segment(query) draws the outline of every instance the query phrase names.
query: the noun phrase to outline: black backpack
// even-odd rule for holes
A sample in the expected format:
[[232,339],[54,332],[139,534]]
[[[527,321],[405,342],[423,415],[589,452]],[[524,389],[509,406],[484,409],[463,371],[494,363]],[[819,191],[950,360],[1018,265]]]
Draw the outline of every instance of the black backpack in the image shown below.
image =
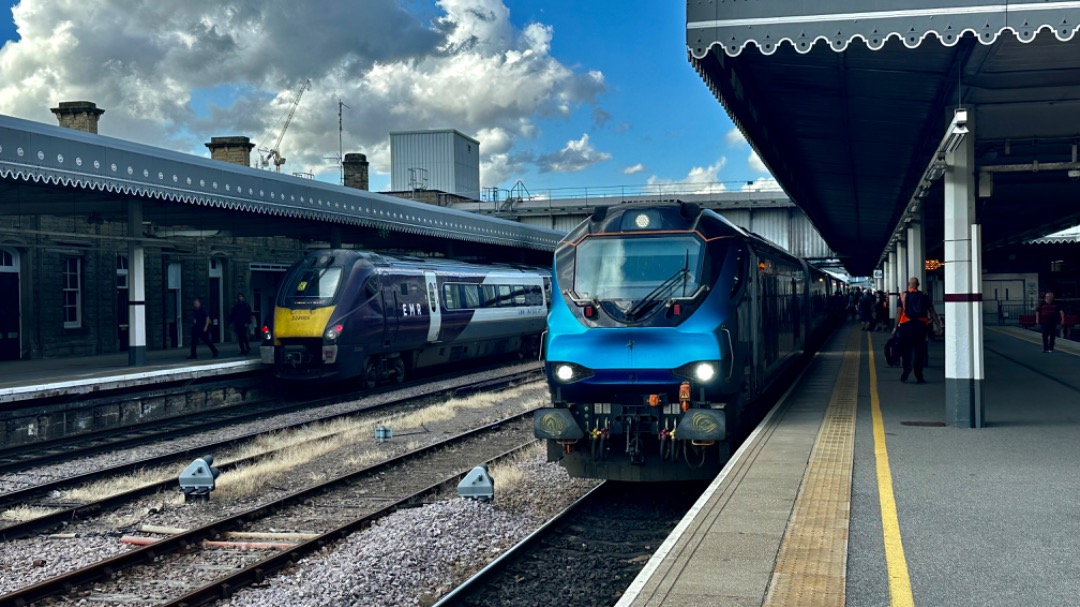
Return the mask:
[[928,317],[928,307],[925,294],[919,291],[914,291],[906,293],[904,300],[904,312],[907,317],[913,319],[920,319]]

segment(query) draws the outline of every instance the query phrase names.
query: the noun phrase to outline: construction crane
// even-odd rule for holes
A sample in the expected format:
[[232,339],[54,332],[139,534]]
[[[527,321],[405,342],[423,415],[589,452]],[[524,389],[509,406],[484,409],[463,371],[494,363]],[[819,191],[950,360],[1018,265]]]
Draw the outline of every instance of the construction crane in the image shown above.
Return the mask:
[[305,80],[301,85],[289,107],[288,112],[280,132],[273,146],[269,148],[259,148],[262,168],[267,168],[272,161],[276,172],[280,172],[280,167],[286,162],[286,158],[280,155],[280,147],[285,133],[289,126],[303,94],[311,85],[311,80]]

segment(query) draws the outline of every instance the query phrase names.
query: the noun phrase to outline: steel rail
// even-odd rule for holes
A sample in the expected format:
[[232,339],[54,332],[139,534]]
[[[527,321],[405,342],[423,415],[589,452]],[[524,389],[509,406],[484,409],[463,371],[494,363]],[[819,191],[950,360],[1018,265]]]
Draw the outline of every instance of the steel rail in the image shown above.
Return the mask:
[[[369,526],[377,520],[459,479],[467,470],[448,477],[417,492],[382,508],[375,512],[349,522],[286,551],[281,552],[241,569],[225,578],[213,581],[159,607],[194,607],[210,604],[230,596],[242,588],[265,580],[268,575],[294,564],[300,559]],[[519,452],[536,441],[530,441],[523,445],[507,451],[486,461],[488,465]]]
[[[23,503],[35,496],[89,482],[112,475],[124,474],[136,470],[164,464],[185,457],[203,456],[210,451],[229,447],[286,429],[301,427],[406,404],[412,401],[456,391],[471,384],[449,388],[442,388],[416,395],[404,397],[332,414],[298,423],[281,425],[269,430],[264,430],[167,454],[147,458],[66,478],[0,495],[0,507]],[[51,514],[0,528],[0,539],[15,539],[77,519],[84,515],[98,512],[129,501],[133,498],[151,494],[176,481],[166,480],[91,503],[67,508]],[[504,382],[492,384],[490,379],[472,383],[483,383],[486,389],[496,389],[500,386],[518,382],[539,381],[539,377],[532,381],[530,376],[539,375],[537,369],[515,373],[503,378]],[[263,454],[217,467],[222,471],[267,455]]]
[[447,607],[453,604],[461,595],[466,594],[489,580],[507,564],[528,550],[538,541],[547,535],[551,528],[577,509],[587,501],[591,500],[608,483],[604,481],[573,502],[542,525],[499,556],[450,592],[437,601],[432,607]]
[[[302,403],[285,403],[278,399],[264,399],[259,401],[241,403],[211,410],[181,414],[111,429],[99,430],[67,437],[12,446],[0,450],[0,473],[25,470],[29,468],[77,458],[112,450],[128,448],[147,444],[166,436],[176,437],[212,430],[226,425],[250,420],[269,415],[276,415],[307,407],[316,406],[324,399]],[[203,421],[192,424],[183,424],[183,420],[189,420],[201,417]],[[258,408],[236,415],[235,410]],[[110,440],[110,436],[127,435]],[[36,452],[45,452],[45,455],[32,455]]]
[[[0,472],[23,471],[35,466],[70,460],[116,449],[122,449],[152,443],[164,436],[176,437],[214,430],[232,424],[255,420],[261,417],[285,414],[309,408],[339,404],[355,398],[355,394],[338,394],[314,400],[301,402],[285,402],[279,399],[244,403],[207,411],[181,414],[111,429],[94,431],[73,436],[0,448]],[[412,387],[461,376],[459,374],[445,374],[420,381],[408,382]],[[128,435],[153,428],[151,432],[79,447],[80,444],[102,441],[111,435]],[[403,386],[393,385],[364,393],[366,397],[388,393]],[[44,455],[26,458],[27,450],[44,451]],[[0,507],[10,503],[7,499],[9,494],[0,494]],[[186,425],[181,422],[192,419],[203,419],[200,423]],[[237,414],[229,412],[260,407],[255,411],[247,411]],[[498,383],[499,378],[488,382]]]
[[[173,536],[169,536],[149,545],[128,551],[65,574],[57,576],[0,596],[0,607],[23,607],[51,596],[70,591],[79,586],[105,578],[136,566],[151,563],[158,557],[197,545],[201,541],[238,528],[253,521],[270,516],[284,509],[359,479],[427,455],[453,444],[458,443],[524,418],[533,412],[527,411],[458,434],[443,441],[415,449],[399,456],[334,478],[316,485],[298,490],[280,498]],[[284,556],[287,563],[290,555],[298,555],[301,546],[310,552],[323,548],[329,541],[321,539],[329,534],[332,539],[339,528],[276,556]],[[218,581],[213,584],[215,600],[233,592],[236,588]],[[351,522],[348,526],[352,529],[360,528],[371,521],[365,517]],[[191,605],[204,603],[191,603],[185,600],[183,604]],[[384,512],[393,505],[378,511]],[[444,485],[445,480],[434,487]]]

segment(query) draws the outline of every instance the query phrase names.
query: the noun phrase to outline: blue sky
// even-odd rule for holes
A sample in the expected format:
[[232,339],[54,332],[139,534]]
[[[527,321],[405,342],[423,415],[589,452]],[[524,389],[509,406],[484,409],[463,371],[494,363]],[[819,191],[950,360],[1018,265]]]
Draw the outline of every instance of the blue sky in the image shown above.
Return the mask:
[[[356,150],[382,158],[387,116],[399,121],[392,126],[453,127],[474,135],[483,130],[481,153],[501,150],[499,141],[508,149],[482,173],[506,189],[520,178],[533,193],[548,189],[643,185],[650,181],[726,181],[730,190],[768,175],[751,159],[751,149],[733,133],[727,116],[686,60],[684,4],[670,0],[503,0],[516,39],[495,54],[530,46],[546,63],[536,63],[552,80],[546,87],[510,108],[502,107],[501,96],[511,96],[530,80],[490,83],[486,93],[470,97],[468,104],[485,107],[482,112],[422,98],[410,98],[408,74],[381,80],[366,72],[363,84],[344,94],[345,102],[358,109],[346,111],[346,152]],[[197,153],[208,133],[253,130],[271,125],[285,106],[297,81],[272,70],[263,74],[223,65],[220,75],[204,66],[191,67],[192,78],[155,85],[146,77],[115,70],[121,83],[80,82],[77,87],[61,78],[35,93],[25,88],[5,94],[0,82],[0,113],[45,121],[52,119],[42,110],[60,99],[55,97],[93,96],[107,111],[100,130],[162,147],[179,147]],[[308,164],[304,167],[331,181],[337,172],[318,165],[318,158],[336,153],[336,97],[330,88],[352,86],[348,79],[331,70],[315,78],[312,92],[305,95],[285,142],[312,148],[296,162]],[[473,6],[501,8],[500,0],[410,0],[396,3],[399,8],[425,26]],[[76,25],[71,35],[79,40],[79,52],[91,65],[136,66],[140,57],[113,57],[124,50],[90,42],[110,37],[110,30]],[[32,33],[19,44],[47,45],[46,31],[59,25],[47,15],[66,14],[58,5],[69,7],[88,4],[104,10],[114,3],[108,0],[87,0],[74,6],[70,0],[22,0],[32,6]],[[452,77],[458,66],[468,64],[468,56],[430,59],[433,65],[426,73],[433,80]],[[0,53],[26,51],[15,64],[21,66],[18,76],[32,82],[34,71],[44,68],[34,63],[29,48],[19,49],[9,42]],[[111,106],[109,97],[114,89],[126,92],[110,101],[113,106],[137,100],[156,117],[130,116]],[[0,42],[18,39],[7,1],[0,13]],[[178,105],[154,98],[154,90],[171,85],[190,96]],[[389,114],[372,113],[371,105],[394,103],[398,94],[405,110]],[[164,20],[158,15],[131,15],[132,22],[113,27],[137,30],[140,18],[153,25]],[[541,24],[550,34],[550,45],[520,41],[536,37],[529,28]],[[266,117],[265,124],[250,122],[253,106],[269,103],[277,96],[273,110],[255,113]],[[494,67],[476,66],[477,74],[507,74],[505,61]],[[373,190],[389,186],[386,174],[373,176]],[[289,31],[268,11],[263,25],[275,25]],[[202,17],[189,5],[182,9],[189,21]],[[423,50],[401,50],[412,57],[436,56]],[[483,37],[488,31],[483,23],[470,25]],[[168,49],[155,48],[144,56],[166,55]],[[416,125],[407,122],[410,108],[416,107]],[[365,98],[366,92],[381,90],[379,98]],[[198,35],[193,38],[194,49],[205,45]],[[553,110],[559,99],[567,99],[564,108]],[[208,15],[204,21],[214,23],[220,17]],[[327,4],[357,6],[353,1]],[[247,132],[257,140],[263,133]],[[624,172],[639,164],[638,172]]]

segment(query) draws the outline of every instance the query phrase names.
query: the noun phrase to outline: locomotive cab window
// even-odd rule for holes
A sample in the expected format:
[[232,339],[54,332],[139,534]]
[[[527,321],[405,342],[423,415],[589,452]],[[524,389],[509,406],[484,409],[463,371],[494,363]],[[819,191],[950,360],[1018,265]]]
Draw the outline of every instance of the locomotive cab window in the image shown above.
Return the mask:
[[377,274],[373,274],[367,278],[364,284],[364,291],[365,297],[369,299],[377,295],[379,291],[379,284]]
[[332,301],[336,294],[341,281],[342,267],[309,268],[300,267],[288,279],[287,287],[281,291],[283,298],[281,304],[287,307],[291,307],[295,305],[327,305]]
[[694,295],[701,283],[705,244],[696,236],[688,236],[588,238],[577,247],[575,257],[574,290],[578,297],[608,300],[640,300],[647,297],[684,297]]

